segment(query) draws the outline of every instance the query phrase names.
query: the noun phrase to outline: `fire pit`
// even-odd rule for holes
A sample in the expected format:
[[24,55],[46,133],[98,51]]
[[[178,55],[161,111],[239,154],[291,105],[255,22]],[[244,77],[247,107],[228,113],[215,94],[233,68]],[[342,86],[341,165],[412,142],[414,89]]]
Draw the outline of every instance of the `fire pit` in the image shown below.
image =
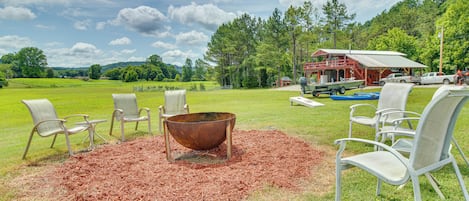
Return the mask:
[[227,142],[227,158],[231,158],[231,133],[234,127],[236,118],[235,114],[224,112],[205,112],[203,113],[196,113],[182,114],[167,118],[164,122],[164,130],[166,149],[167,159],[171,161],[173,160],[170,153],[171,150],[169,142],[169,136],[167,132],[180,144],[185,147],[195,150],[208,150],[217,147],[226,140]]

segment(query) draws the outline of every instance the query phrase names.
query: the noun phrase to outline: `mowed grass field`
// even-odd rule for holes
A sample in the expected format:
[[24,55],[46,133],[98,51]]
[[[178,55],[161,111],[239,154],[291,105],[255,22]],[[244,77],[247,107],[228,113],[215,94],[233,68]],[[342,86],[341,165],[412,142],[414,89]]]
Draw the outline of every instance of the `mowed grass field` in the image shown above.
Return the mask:
[[[326,105],[320,107],[310,108],[298,105],[290,106],[289,97],[298,96],[300,91],[292,91],[268,89],[237,90],[233,89],[222,89],[214,82],[191,82],[187,83],[171,82],[142,82],[128,83],[106,80],[90,81],[63,79],[10,79],[10,86],[0,90],[0,109],[1,113],[0,130],[0,200],[15,200],[15,189],[11,189],[6,184],[32,166],[57,163],[67,160],[67,150],[63,135],[58,137],[54,148],[49,148],[52,138],[42,138],[37,135],[34,136],[26,160],[21,160],[27,140],[33,126],[31,117],[26,107],[20,101],[25,99],[47,98],[53,103],[60,118],[72,114],[89,114],[91,119],[104,119],[108,121],[97,125],[97,132],[110,141],[117,141],[120,134],[118,124],[114,129],[114,136],[108,136],[113,108],[112,93],[135,93],[140,107],[147,107],[151,109],[153,135],[161,135],[158,130],[158,107],[164,103],[164,89],[179,89],[183,88],[187,90],[187,99],[191,112],[204,112],[215,111],[236,113],[237,118],[235,128],[244,130],[255,129],[278,129],[290,135],[304,139],[313,146],[323,147],[329,152],[334,152],[337,148],[333,143],[335,139],[347,137],[348,131],[349,106],[358,103],[378,104],[376,100],[366,101],[333,101],[326,94],[314,99],[311,95],[304,96]],[[362,171],[355,169],[344,172],[342,192],[344,200],[413,200],[411,183],[399,190],[394,186],[384,184],[381,197],[375,197],[376,179]],[[327,192],[315,193],[307,191],[303,192],[285,192],[280,189],[268,187],[252,195],[249,200],[333,200],[335,186],[331,186]],[[440,183],[447,200],[463,200],[462,194],[450,165],[434,173]],[[407,109],[421,113],[436,89],[435,87],[415,87],[409,96]],[[463,109],[456,125],[455,137],[469,156],[469,103]],[[126,127],[126,138],[130,140],[139,137],[148,137],[146,124],[142,124],[137,132],[133,130],[133,125],[129,123]],[[421,188],[424,200],[439,200],[425,177],[421,177]],[[86,149],[89,141],[82,142],[86,133],[71,136],[71,144],[75,151]],[[355,126],[353,137],[374,139],[373,129],[362,126]],[[469,184],[469,168],[454,148],[452,151],[458,161],[460,168],[465,180]],[[359,144],[350,144],[349,150],[356,152],[373,149],[372,147]],[[381,88],[366,88],[347,91],[347,95],[357,91],[379,91]],[[333,155],[325,160],[335,161]],[[98,138],[95,143],[103,143]],[[334,172],[335,168],[328,171]]]

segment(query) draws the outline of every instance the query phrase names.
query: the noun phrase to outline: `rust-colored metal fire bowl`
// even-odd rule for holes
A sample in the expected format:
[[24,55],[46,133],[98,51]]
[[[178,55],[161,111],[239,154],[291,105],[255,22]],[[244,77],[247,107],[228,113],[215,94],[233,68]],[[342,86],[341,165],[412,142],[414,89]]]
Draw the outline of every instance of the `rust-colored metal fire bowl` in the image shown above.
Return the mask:
[[232,141],[231,134],[235,124],[236,118],[235,114],[224,112],[204,112],[202,113],[193,113],[177,115],[167,118],[164,122],[164,133],[166,149],[166,153],[168,161],[172,161],[174,160],[171,155],[171,151],[168,132],[178,143],[187,148],[195,150],[207,150],[212,149],[218,146],[226,140],[227,150],[227,159],[231,158],[231,151]]

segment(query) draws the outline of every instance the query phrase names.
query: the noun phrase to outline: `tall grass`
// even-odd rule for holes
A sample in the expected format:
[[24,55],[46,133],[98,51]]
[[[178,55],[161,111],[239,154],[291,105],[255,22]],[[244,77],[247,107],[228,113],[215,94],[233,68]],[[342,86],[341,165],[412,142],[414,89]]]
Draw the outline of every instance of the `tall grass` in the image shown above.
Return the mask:
[[[33,138],[32,143],[26,160],[20,160],[33,124],[25,105],[21,104],[21,99],[47,98],[54,104],[59,116],[80,113],[89,114],[92,119],[104,119],[109,120],[97,126],[97,132],[109,140],[117,140],[119,135],[109,136],[110,119],[113,110],[112,93],[136,93],[139,106],[152,109],[152,125],[154,134],[158,134],[158,106],[163,104],[163,90],[152,90],[159,88],[188,88],[187,101],[192,112],[223,111],[237,114],[236,129],[278,129],[293,136],[301,137],[315,146],[325,146],[334,149],[333,141],[338,138],[346,137],[348,130],[349,106],[364,101],[333,101],[326,95],[316,98],[308,97],[326,105],[321,107],[310,108],[298,105],[290,106],[289,97],[300,95],[298,91],[285,91],[266,89],[243,90],[221,89],[213,82],[203,82],[193,83],[173,83],[151,82],[125,83],[107,80],[91,81],[60,79],[10,79],[10,86],[0,90],[0,109],[3,118],[0,122],[0,154],[1,158],[0,175],[7,179],[13,178],[29,165],[40,163],[49,163],[60,162],[67,159],[67,151],[63,136],[59,137],[54,148],[49,148],[52,138],[40,138],[37,134]],[[344,200],[374,200],[379,198],[374,195],[376,180],[361,170],[345,171],[343,179],[343,190]],[[275,195],[271,200],[285,199],[292,200],[333,200],[333,186],[330,191],[319,195],[306,191],[301,193],[284,192],[280,189],[273,188],[261,193],[254,194],[250,199],[255,200],[270,200],[268,194]],[[452,200],[462,199],[458,184],[450,166],[433,174],[442,185],[443,192]],[[416,88],[411,93],[408,100],[408,110],[421,112],[430,99],[436,88]],[[469,128],[469,104],[463,110],[456,125],[455,136],[462,147],[469,147],[469,137],[465,133]],[[386,200],[412,200],[412,185],[407,185],[399,191],[394,186],[384,185],[381,199]],[[354,137],[373,139],[373,129],[362,126],[354,126]],[[421,178],[423,198],[428,201],[437,196],[424,177]],[[75,151],[87,148],[87,142],[82,143],[85,134],[77,134],[70,138]],[[126,138],[130,139],[141,136],[147,130],[142,125],[139,132],[134,132],[130,125],[126,127]],[[453,150],[466,181],[468,180],[469,168],[465,165],[457,152]],[[14,190],[0,187],[0,193],[4,194],[3,199],[14,198]],[[349,149],[356,152],[366,150],[371,147],[350,144]],[[365,103],[377,104],[376,99]],[[373,88],[366,91],[379,91],[379,88]],[[469,149],[465,148],[466,154],[469,155]],[[149,90],[135,90],[136,86],[141,89]],[[333,161],[333,157],[325,159]],[[205,86],[200,90],[200,84]],[[119,133],[116,128],[115,133]]]

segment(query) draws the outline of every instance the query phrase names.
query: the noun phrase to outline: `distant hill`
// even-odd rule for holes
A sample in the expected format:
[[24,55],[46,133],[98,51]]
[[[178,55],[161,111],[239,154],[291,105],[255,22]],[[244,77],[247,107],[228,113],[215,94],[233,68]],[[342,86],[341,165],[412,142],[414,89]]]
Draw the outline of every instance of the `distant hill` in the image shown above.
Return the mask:
[[[143,61],[133,61],[129,62],[119,62],[105,65],[101,66],[102,68],[102,72],[115,68],[124,68],[128,66],[139,66],[146,63]],[[76,71],[84,70],[88,70],[89,67],[53,67],[51,68],[57,71],[72,70],[78,70]],[[174,66],[178,72],[182,72],[182,67],[173,65]],[[166,64],[169,65],[171,64]]]
[[[101,66],[103,72],[110,69],[122,67],[133,66],[139,66],[145,63],[146,62],[140,61],[134,61],[130,62],[119,62],[105,65]],[[87,67],[53,67],[51,68],[58,71],[65,70],[86,70],[90,67],[89,66]]]
[[124,68],[128,66],[139,66],[146,63],[143,61],[134,61],[130,62],[122,62],[114,63],[102,66],[102,72],[104,72],[110,69],[117,68],[121,67]]

